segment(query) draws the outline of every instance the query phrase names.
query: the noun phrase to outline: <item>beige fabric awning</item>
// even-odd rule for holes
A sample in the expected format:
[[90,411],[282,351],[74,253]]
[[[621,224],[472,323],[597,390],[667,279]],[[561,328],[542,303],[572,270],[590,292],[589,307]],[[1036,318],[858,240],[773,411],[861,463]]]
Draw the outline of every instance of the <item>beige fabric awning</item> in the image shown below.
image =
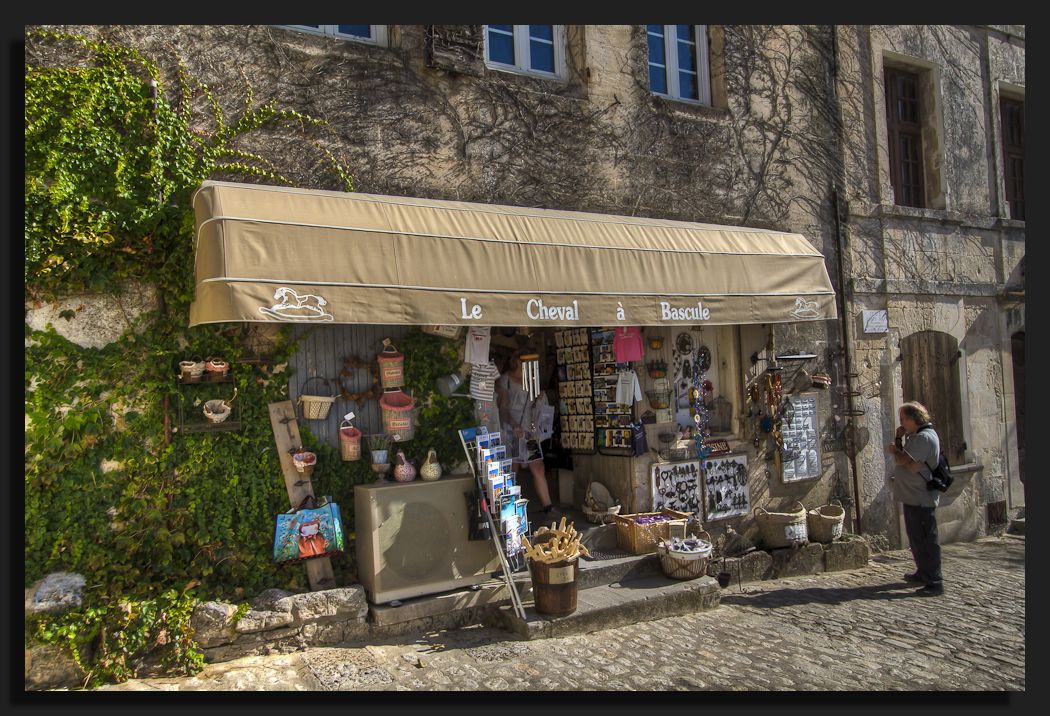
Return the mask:
[[738,324],[835,319],[834,295],[822,255],[801,235],[750,228],[507,206],[298,189],[208,181],[193,196],[197,233],[195,265],[196,291],[189,323],[279,321],[423,325],[574,326]]

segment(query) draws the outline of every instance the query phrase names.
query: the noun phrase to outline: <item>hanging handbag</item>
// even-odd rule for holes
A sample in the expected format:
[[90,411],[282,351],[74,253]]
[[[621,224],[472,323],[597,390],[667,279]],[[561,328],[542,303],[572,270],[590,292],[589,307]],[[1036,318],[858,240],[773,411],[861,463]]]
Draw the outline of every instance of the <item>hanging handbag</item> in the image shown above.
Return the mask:
[[554,430],[554,426],[555,410],[554,406],[550,405],[545,394],[541,394],[539,401],[534,407],[535,425],[535,429],[534,436],[540,441],[544,441],[552,437]]
[[319,508],[313,495],[308,495],[298,507],[277,516],[274,540],[273,557],[276,564],[294,563],[303,560],[340,554],[345,550],[345,538],[338,504],[326,500]]
[[645,424],[640,421],[630,424],[633,451],[635,457],[641,456],[648,452],[647,438]]

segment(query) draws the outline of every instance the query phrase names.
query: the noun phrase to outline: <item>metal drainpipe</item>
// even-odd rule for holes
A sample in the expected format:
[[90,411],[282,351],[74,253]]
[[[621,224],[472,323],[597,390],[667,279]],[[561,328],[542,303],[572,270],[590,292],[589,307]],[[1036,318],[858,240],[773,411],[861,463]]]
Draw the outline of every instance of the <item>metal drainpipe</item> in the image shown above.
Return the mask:
[[[839,121],[833,122],[838,163],[832,196],[833,222],[836,241],[839,290],[836,295],[839,314],[839,326],[842,343],[844,374],[846,386],[847,420],[845,427],[851,443],[855,446],[853,416],[855,411],[853,401],[852,360],[847,325],[850,315],[846,298],[847,287],[843,259],[846,241],[841,224],[841,208],[840,189],[844,184],[844,162],[843,133],[837,88],[838,74],[838,56],[837,25],[830,25],[832,46],[831,63],[832,82],[829,91],[829,98],[833,117],[837,116]],[[847,451],[853,484],[854,527],[856,534],[862,534],[862,497],[860,492],[855,449]]]

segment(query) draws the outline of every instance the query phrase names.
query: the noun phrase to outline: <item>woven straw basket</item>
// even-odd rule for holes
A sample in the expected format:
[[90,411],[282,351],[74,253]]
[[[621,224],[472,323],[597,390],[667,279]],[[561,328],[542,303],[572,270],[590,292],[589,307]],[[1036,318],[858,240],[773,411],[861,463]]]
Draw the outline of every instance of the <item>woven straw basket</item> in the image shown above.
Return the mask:
[[811,541],[826,543],[831,542],[835,539],[841,537],[843,530],[845,511],[841,504],[838,500],[832,500],[829,504],[810,510],[807,514],[807,524],[808,536]]
[[344,461],[355,461],[361,459],[361,438],[363,434],[361,430],[351,425],[349,421],[345,420],[341,423],[339,434],[341,452],[341,456]]
[[[300,394],[298,400],[303,406],[303,418],[307,420],[326,420],[330,409],[337,396],[327,396],[304,394]],[[326,386],[330,384],[327,379],[319,377],[311,377],[302,386],[303,391],[313,380],[322,380]]]
[[767,511],[760,507],[755,508],[754,515],[761,532],[763,542],[767,548],[773,549],[805,544],[808,540],[806,509],[801,502],[796,502],[798,509],[792,512],[780,513]]
[[657,544],[657,548],[663,573],[668,577],[674,579],[694,579],[706,575],[707,568],[713,549],[713,542],[709,533],[700,530],[695,536],[709,543],[708,547],[702,551],[694,554],[670,552],[663,542]]
[[[626,515],[612,514],[613,520],[617,527],[617,544],[619,548],[634,554],[644,554],[656,551],[658,541],[670,539],[670,524],[685,526],[691,517],[690,513],[671,510],[666,508],[658,512],[638,513]],[[674,520],[644,525],[640,525],[634,521],[634,517],[666,514]]]

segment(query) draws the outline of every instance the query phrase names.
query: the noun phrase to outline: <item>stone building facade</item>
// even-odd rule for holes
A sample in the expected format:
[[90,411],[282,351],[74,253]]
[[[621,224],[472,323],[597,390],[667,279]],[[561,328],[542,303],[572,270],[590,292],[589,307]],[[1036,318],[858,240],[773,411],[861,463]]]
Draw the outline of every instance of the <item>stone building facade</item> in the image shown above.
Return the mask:
[[[945,390],[933,417],[939,428],[955,421],[945,452],[973,484],[953,505],[939,509],[942,540],[971,539],[1005,522],[1006,510],[1024,505],[1017,403],[1023,408],[1023,373],[1015,380],[1013,346],[1019,335],[1023,368],[1024,300],[1024,207],[1008,205],[1004,156],[1003,100],[1024,103],[1024,27],[863,26],[838,28],[839,83],[845,149],[843,222],[848,246],[847,316],[856,369],[857,405],[865,414],[857,422],[870,436],[870,445],[857,455],[867,528],[886,529],[894,515],[886,478],[892,467],[882,446],[892,441],[897,406],[916,396],[910,383],[925,359]],[[896,69],[917,79],[923,190],[922,207],[906,206],[894,188],[894,158],[889,136],[886,77]],[[865,311],[888,311],[888,330],[866,332],[863,318]]]
[[[283,26],[244,26],[70,26],[61,28],[144,50],[172,80],[181,66],[209,87],[227,114],[235,117],[248,95],[325,119],[333,130],[324,145],[351,169],[357,191],[760,227],[802,233],[823,253],[840,301],[840,322],[775,325],[776,345],[803,347],[819,356],[809,369],[830,371],[835,387],[821,396],[824,479],[790,487],[776,484],[763,459],[752,456],[750,484],[755,503],[775,509],[801,499],[810,507],[837,496],[848,505],[859,492],[863,530],[901,540],[882,447],[893,437],[895,406],[902,402],[900,342],[917,331],[940,331],[955,337],[962,352],[967,460],[977,464],[973,484],[947,515],[947,539],[970,539],[987,529],[988,504],[1021,504],[1010,354],[1011,334],[1023,329],[1024,222],[1006,218],[998,95],[1024,96],[1024,27],[702,26],[709,98],[689,103],[654,94],[651,89],[647,26],[555,26],[559,70],[549,78],[488,63],[484,26],[373,26],[371,43]],[[896,207],[888,175],[882,65],[887,63],[921,68],[930,105],[922,135],[927,161],[928,209]],[[280,172],[307,187],[338,189],[316,161],[291,152],[280,157]],[[747,357],[764,353],[769,327],[742,326],[735,361],[744,377],[756,369]],[[861,311],[888,310],[888,333],[864,333]],[[27,60],[44,56],[48,50],[28,44]],[[860,430],[846,431],[852,417]]]

